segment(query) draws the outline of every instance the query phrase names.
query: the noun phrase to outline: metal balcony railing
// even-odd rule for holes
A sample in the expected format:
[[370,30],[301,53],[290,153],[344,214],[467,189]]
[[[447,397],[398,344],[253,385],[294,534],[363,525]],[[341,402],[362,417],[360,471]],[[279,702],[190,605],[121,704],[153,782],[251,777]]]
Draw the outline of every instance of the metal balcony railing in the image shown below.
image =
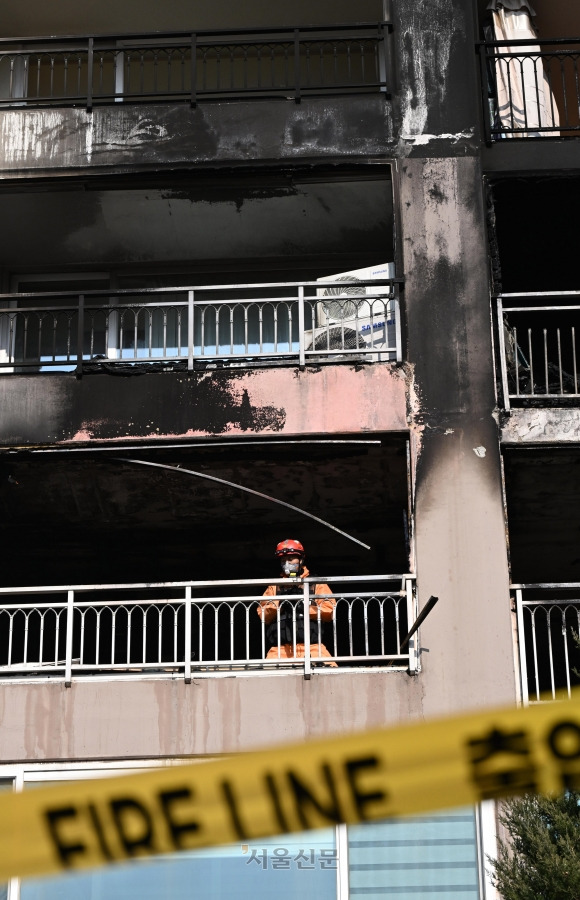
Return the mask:
[[[509,410],[512,404],[525,405],[555,405],[580,399],[580,347],[577,343],[577,334],[580,338],[580,291],[538,292],[504,294],[496,295],[499,345],[499,363],[501,372],[504,408]],[[546,300],[556,301],[549,305],[545,304]]]
[[389,21],[373,23],[277,29],[273,28],[185,33],[104,35],[0,39],[0,107],[86,106],[89,111],[93,106],[123,102],[165,102],[186,101],[194,105],[200,100],[220,100],[281,97],[300,101],[301,97],[364,92],[388,92],[387,74],[392,54],[386,47],[392,26]]
[[555,697],[557,691],[566,691],[569,695],[572,687],[580,683],[580,583],[564,583],[560,584],[515,584],[511,586],[515,602],[518,626],[520,670],[523,700],[525,704]]
[[579,39],[488,41],[479,43],[484,110],[484,134],[487,142],[510,137],[536,138],[577,136],[580,132],[580,38]]
[[84,293],[0,294],[0,373],[40,371],[75,371],[103,366],[180,363],[191,370],[199,366],[230,364],[250,366],[293,362],[302,365],[341,358],[359,357],[377,361],[400,361],[402,357],[399,294],[400,279],[377,279],[341,289],[330,286],[335,295],[323,296],[326,290],[317,282],[212,286],[115,291],[88,291]]
[[[266,584],[287,584],[282,580],[204,581],[157,584],[97,585],[0,589],[0,679],[16,676],[61,677],[70,685],[73,675],[182,676],[189,682],[191,678],[243,671],[268,672],[299,668],[309,678],[313,667],[328,672],[338,670],[327,663],[334,662],[339,667],[388,667],[418,671],[415,638],[404,640],[417,618],[413,575],[401,575],[309,578],[302,581],[303,595],[281,599],[273,625],[279,629],[285,604],[291,601],[293,638],[290,658],[266,658],[273,633],[262,619],[259,606]],[[331,621],[322,621],[319,611],[310,631],[304,628],[304,656],[297,655],[296,644],[300,642],[299,622],[309,619],[309,606],[316,580],[330,585],[336,602]],[[331,657],[319,657],[310,653],[311,642],[324,644]]]

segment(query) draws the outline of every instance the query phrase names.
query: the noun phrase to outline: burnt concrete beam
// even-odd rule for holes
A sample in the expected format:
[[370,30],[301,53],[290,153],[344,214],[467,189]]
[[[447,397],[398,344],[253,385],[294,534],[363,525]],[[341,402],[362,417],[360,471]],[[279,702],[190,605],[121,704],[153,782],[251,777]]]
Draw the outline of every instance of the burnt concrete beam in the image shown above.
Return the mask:
[[[491,146],[482,148],[482,163],[484,172],[489,175],[499,176],[504,175],[510,176],[543,173],[551,175],[555,172],[578,172],[578,143],[577,139],[554,137],[540,140],[506,139],[495,141]],[[580,130],[576,135],[580,137]]]
[[91,113],[82,108],[14,109],[0,111],[0,178],[79,173],[88,170],[93,174],[145,170],[162,166],[184,167],[203,164],[224,164],[280,160],[289,161],[340,156],[350,158],[384,155],[392,131],[390,106],[384,95],[352,95],[319,99],[305,99],[298,105],[291,99],[254,102],[200,103],[195,109],[186,104],[117,105],[95,108]]
[[320,433],[406,431],[406,378],[404,370],[387,364],[362,366],[329,366],[301,371],[293,367],[225,372],[145,374],[141,377],[89,374],[78,380],[72,375],[8,375],[0,379],[0,402],[3,412],[0,428],[0,445],[5,447],[44,444],[111,442],[133,439],[191,438],[218,435],[294,435]]
[[495,407],[494,375],[492,358],[487,250],[480,169],[476,159],[446,159],[406,160],[400,167],[400,190],[403,225],[403,248],[410,360],[415,363],[416,384],[420,393],[422,418],[430,425],[464,414],[490,417]]
[[[502,500],[492,358],[487,254],[480,172],[477,159],[408,159],[400,167],[400,192],[409,360],[414,369],[414,398],[410,408],[415,472],[416,556],[420,609],[431,593],[443,599],[424,627],[430,650],[422,659],[425,692],[438,697],[439,712],[516,700],[516,686],[510,616],[509,585]],[[479,651],[482,646],[493,647],[493,663]],[[454,686],[462,684],[460,699]]]

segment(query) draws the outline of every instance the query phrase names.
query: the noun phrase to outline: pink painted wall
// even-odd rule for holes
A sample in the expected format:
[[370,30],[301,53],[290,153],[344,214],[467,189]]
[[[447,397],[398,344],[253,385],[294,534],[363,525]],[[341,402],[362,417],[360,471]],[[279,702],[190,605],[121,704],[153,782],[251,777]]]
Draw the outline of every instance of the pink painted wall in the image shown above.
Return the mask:
[[[316,370],[295,371],[290,378],[287,369],[259,370],[251,372],[237,383],[234,393],[238,395],[240,402],[246,390],[251,407],[257,410],[275,407],[284,409],[285,419],[280,432],[286,434],[367,432],[391,430],[398,431],[407,429],[406,408],[406,379],[404,371],[387,365],[372,365],[359,370],[344,366],[326,366]],[[244,427],[233,424],[227,431],[234,433],[248,432]],[[204,431],[193,429],[187,431],[187,436],[202,435]],[[267,425],[263,431],[272,433],[273,429]]]

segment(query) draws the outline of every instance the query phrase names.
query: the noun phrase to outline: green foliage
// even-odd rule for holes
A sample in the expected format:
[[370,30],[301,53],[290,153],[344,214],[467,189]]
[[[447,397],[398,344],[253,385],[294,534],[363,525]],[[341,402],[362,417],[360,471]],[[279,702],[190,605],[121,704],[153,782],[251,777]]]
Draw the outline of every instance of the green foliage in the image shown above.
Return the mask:
[[492,861],[494,883],[505,900],[580,900],[580,793],[566,793],[562,797],[528,796],[506,802],[500,815],[500,821],[506,828],[510,836],[509,844],[499,840],[497,861]]

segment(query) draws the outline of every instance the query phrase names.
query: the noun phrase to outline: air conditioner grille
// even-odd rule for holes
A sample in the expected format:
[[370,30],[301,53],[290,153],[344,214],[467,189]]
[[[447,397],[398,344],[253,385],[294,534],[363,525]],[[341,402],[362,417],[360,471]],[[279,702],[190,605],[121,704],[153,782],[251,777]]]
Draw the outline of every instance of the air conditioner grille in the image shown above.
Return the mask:
[[[335,280],[332,286],[325,288],[322,298],[321,303],[326,315],[332,320],[353,318],[356,315],[359,304],[355,301],[351,301],[338,298],[345,298],[349,296],[360,296],[366,289],[352,286],[352,283],[359,284],[359,279],[352,276],[343,276]],[[345,286],[345,282],[351,283],[349,286]]]
[[319,351],[350,349],[356,349],[364,347],[364,342],[359,339],[355,330],[349,328],[331,327],[331,328],[322,330],[316,337],[314,341],[313,349]]

